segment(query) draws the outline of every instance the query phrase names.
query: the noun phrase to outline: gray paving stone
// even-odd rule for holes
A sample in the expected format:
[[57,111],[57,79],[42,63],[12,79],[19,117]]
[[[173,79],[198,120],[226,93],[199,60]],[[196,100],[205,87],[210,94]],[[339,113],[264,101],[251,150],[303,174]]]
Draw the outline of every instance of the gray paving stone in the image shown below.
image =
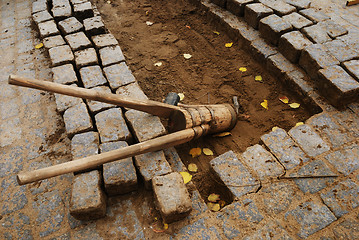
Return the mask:
[[69,0],[52,0],[52,6],[55,7],[59,7],[70,6],[70,4]]
[[92,5],[90,1],[85,1],[87,2],[84,2],[76,4],[73,5],[74,14],[76,18],[80,20],[80,21],[85,19],[86,18],[90,18],[94,16],[94,11],[93,13]]
[[93,171],[76,175],[73,180],[71,192],[70,207],[70,213],[75,219],[82,220],[91,220],[104,217],[106,213],[106,196],[101,187],[101,173],[97,170],[93,170]]
[[116,45],[117,46],[113,46],[105,47],[99,50],[100,57],[103,68],[104,67],[117,63],[119,63],[125,61],[125,58],[121,50],[120,46]]
[[296,12],[293,12],[292,14],[286,15],[282,17],[284,21],[288,22],[289,23],[294,27],[292,28],[299,30],[305,27],[309,26],[313,24],[313,22],[301,15]]
[[326,20],[318,23],[326,29],[328,35],[333,39],[339,37],[348,33],[348,30],[343,27],[340,25],[331,20]]
[[21,213],[18,213],[12,214],[8,216],[4,216],[2,220],[2,237],[5,237],[5,239],[20,239],[29,240],[33,239],[33,236],[31,232],[30,217],[20,212]]
[[356,183],[349,179],[348,179],[339,183],[332,188],[326,191],[321,193],[320,195],[326,205],[330,208],[337,218],[340,218],[354,209],[359,206],[359,187]]
[[72,10],[70,5],[65,5],[67,6],[58,7],[54,7],[51,9],[52,13],[52,14],[57,21],[62,20],[66,18],[71,17],[72,13]]
[[[55,95],[55,99],[58,112],[62,113],[68,109],[69,108],[79,104],[83,103],[82,99],[81,98],[73,97],[65,95],[59,94],[53,94]],[[75,84],[71,85],[77,87],[77,85]]]
[[[106,103],[95,101],[90,100],[86,100],[88,106],[90,111],[95,114],[99,112],[116,106],[116,105]],[[98,86],[91,89],[98,91],[103,91],[107,93],[111,93],[111,91],[109,87],[105,86]]]
[[265,62],[268,57],[278,53],[278,51],[273,47],[268,44],[262,39],[261,38],[254,41],[250,44],[250,49],[253,56],[257,61],[261,62]]
[[335,106],[340,106],[354,101],[359,99],[359,82],[352,78],[344,69],[339,66],[330,66],[323,69],[319,70],[318,75],[319,75],[317,84],[325,97]]
[[84,3],[82,2],[86,2],[89,0],[70,0],[70,1],[73,5],[75,4]]
[[[335,179],[336,174],[332,171],[330,169],[322,160],[315,160],[301,167],[300,167],[298,171],[290,174],[291,177],[294,177],[294,181],[298,186],[304,193],[315,193],[323,189],[331,184]],[[315,176],[330,176],[332,177],[320,177],[315,178]],[[310,176],[314,176],[312,179]]]
[[0,126],[0,131],[2,136],[0,139],[0,146],[3,147],[10,145],[17,140],[21,138],[22,134],[22,130],[20,126],[20,119],[16,117],[16,118],[11,119],[1,123]]
[[351,144],[331,153],[330,153],[325,156],[325,159],[329,161],[338,171],[346,176],[347,176],[352,173],[358,169],[359,169],[359,148],[358,144],[354,143]]
[[302,15],[306,17],[315,23],[330,19],[330,17],[325,14],[321,11],[317,10],[313,8],[310,8],[302,10],[299,13]]
[[63,116],[67,133],[68,135],[72,136],[75,134],[93,130],[93,128],[92,121],[90,117],[85,104],[81,102],[81,104],[73,106],[66,110]]
[[113,90],[115,90],[120,87],[134,82],[136,81],[131,71],[126,64],[127,63],[122,62],[121,63],[112,65],[107,67],[103,68],[103,70],[109,82],[110,86]]
[[359,103],[352,103],[348,105],[349,109],[358,115],[359,115]]
[[250,240],[263,239],[264,235],[266,237],[272,238],[272,236],[275,236],[275,238],[286,240],[292,240],[293,238],[289,236],[288,232],[276,221],[275,220],[266,224],[261,228],[254,233],[254,234],[244,237],[244,240]]
[[42,1],[34,1],[32,4],[32,13],[35,13],[47,10],[47,6],[46,2]]
[[174,147],[172,147],[163,150],[167,161],[170,165],[173,171],[178,172],[187,171],[187,169],[183,163],[177,151]]
[[344,61],[343,66],[348,73],[354,78],[358,81],[359,81],[359,60],[350,60],[352,61],[345,62]]
[[122,115],[122,112],[120,108],[112,108],[99,113],[95,115],[96,124],[100,135],[101,142],[103,143],[115,141],[125,141],[129,142],[132,140],[132,136],[128,129],[125,121]]
[[82,81],[82,82],[85,88],[90,88],[102,85],[105,85],[107,82],[106,78],[104,76],[101,68],[97,65],[93,66],[83,67],[79,70]]
[[1,179],[1,194],[0,199],[2,203],[1,207],[0,208],[0,212],[1,216],[4,216],[22,209],[27,205],[28,201],[28,199],[26,195],[26,186],[19,186],[16,180],[16,177],[17,176],[13,175],[9,178],[5,178]]
[[66,44],[62,36],[60,35],[55,35],[57,36],[52,36],[44,38],[43,41],[44,47],[49,50],[50,49],[54,47],[61,46]]
[[82,30],[83,30],[83,26],[81,22],[80,22],[74,17],[70,17],[66,19],[59,22],[58,21],[59,28],[63,35],[67,35],[73,33],[78,32]]
[[226,10],[227,9],[235,15],[238,16],[243,17],[244,15],[244,11],[245,5],[249,4],[254,2],[254,0],[227,0],[226,6]]
[[336,239],[358,239],[359,237],[359,224],[357,220],[349,219],[347,219],[345,220],[336,226],[334,227],[333,232]]
[[118,41],[116,39],[112,34],[108,33],[108,34],[97,35],[92,37],[92,40],[96,48],[99,49],[104,48],[102,47],[113,46],[118,45]]
[[116,94],[120,94],[119,95],[124,97],[128,97],[141,100],[147,100],[148,98],[144,93],[140,87],[137,82],[135,82],[121,87],[116,90]]
[[299,10],[309,8],[311,4],[311,0],[286,0],[287,3],[294,6]]
[[73,159],[74,160],[98,154],[99,152],[99,134],[96,132],[90,131],[92,132],[88,132],[74,135],[72,139],[71,140],[71,151]]
[[195,222],[188,225],[179,230],[175,235],[175,238],[183,240],[188,239],[221,239],[218,229],[214,226],[212,225],[208,227],[207,227],[205,222],[207,218],[201,218]]
[[82,67],[93,65],[98,65],[98,60],[96,52],[94,48],[86,48],[88,49],[81,50],[74,52],[75,58],[75,62],[76,66],[78,69]]
[[252,176],[248,169],[244,166],[235,153],[231,151],[225,153],[210,161],[210,165],[211,169],[217,178],[226,185],[233,195],[233,197],[238,198],[249,193],[256,192],[260,186],[260,182]]
[[59,29],[58,31],[57,26],[54,20],[52,20],[48,21],[42,22],[38,24],[39,34],[40,32],[40,37],[43,38],[50,36],[59,34]]
[[53,80],[55,83],[64,84],[70,84],[75,83],[78,81],[72,64],[65,64],[67,65],[63,65],[51,68],[53,75]]
[[159,176],[167,174],[171,172],[172,172],[171,168],[168,162],[167,162],[164,154],[163,151],[157,151],[155,152],[151,152],[135,156],[135,165],[139,171],[144,180],[144,185],[146,189],[150,190],[152,186],[152,178],[156,176]]
[[[190,220],[199,219],[197,218],[208,210],[208,208],[206,204],[202,198],[198,190],[193,190],[192,188],[192,192],[190,192],[192,205],[192,210],[190,214],[186,219]],[[191,191],[190,187],[189,190],[189,191]]]
[[313,201],[309,201],[303,203],[299,205],[293,210],[289,211],[285,214],[285,218],[291,226],[290,226],[296,233],[300,238],[306,238],[324,228],[337,219],[330,210],[324,205],[320,203],[317,203]]
[[281,36],[278,44],[278,48],[281,53],[289,60],[293,63],[298,63],[300,56],[302,50],[307,46],[311,45],[313,43],[307,39],[303,34],[298,31],[293,31],[284,34]]
[[281,77],[283,80],[287,72],[291,72],[296,70],[299,69],[282,55],[283,54],[278,53],[269,57],[268,57],[266,65],[268,71],[272,73],[272,74],[276,76]]
[[83,20],[84,28],[88,35],[92,36],[106,33],[106,30],[103,22],[100,16],[95,16],[97,17],[88,18]]
[[352,135],[356,138],[359,138],[359,119],[356,114],[351,111],[348,108],[347,110],[339,111],[336,112],[332,114],[332,117],[343,127]]
[[48,50],[52,66],[57,66],[66,64],[70,63],[74,61],[74,56],[72,52],[70,47],[68,45],[64,45],[60,46],[54,47]]
[[327,33],[325,28],[322,26],[318,24],[303,28],[302,31],[306,36],[309,39],[313,42],[316,43],[324,43],[332,40]]
[[323,153],[330,150],[330,148],[320,137],[316,132],[311,129],[309,125],[305,124],[293,128],[288,132],[289,134],[295,141],[310,157],[314,157]]
[[[238,202],[233,203],[223,208],[220,213],[218,213],[216,217],[219,221],[223,232],[226,238],[231,239],[240,239],[243,237],[243,233],[249,228],[255,226],[263,220],[264,218],[258,209],[258,208],[253,200],[246,198]],[[236,221],[235,225],[231,224]]]
[[91,223],[79,228],[75,228],[72,232],[71,235],[73,239],[79,239],[83,240],[86,239],[90,239],[103,240],[99,233],[99,230],[96,229],[96,225],[93,221],[93,223]]
[[48,21],[53,19],[53,18],[47,10],[39,12],[38,12],[32,15],[32,18],[36,24],[38,24],[42,22]]
[[[121,159],[113,162],[103,164],[103,175],[105,190],[109,196],[119,195],[120,194],[125,194],[134,191],[138,189],[136,170],[134,166],[132,158]],[[107,152],[113,150],[120,149],[128,146],[127,142],[121,141],[117,142],[110,142],[101,144],[100,149],[102,153]]]
[[296,12],[296,8],[293,6],[283,1],[262,0],[261,0],[259,0],[259,2],[274,10],[274,13],[280,16],[286,15],[292,13],[292,12]]
[[129,124],[129,125],[134,133],[136,138],[139,142],[141,142],[155,138],[166,134],[166,130],[161,122],[160,118],[156,116],[146,113],[135,110],[130,110],[125,113],[125,116]]
[[350,60],[359,58],[359,52],[356,51],[349,46],[351,45],[348,45],[342,41],[340,40],[334,40],[323,44],[326,46],[330,53],[332,55],[341,62],[349,61]]
[[281,163],[287,170],[291,169],[308,161],[309,159],[303,151],[299,147],[289,136],[284,129],[280,128],[276,130],[262,136],[261,139],[263,142],[272,153]]
[[178,172],[174,172],[166,175],[153,177],[152,182],[152,187],[154,192],[154,196],[156,204],[165,223],[171,223],[180,220],[189,215],[192,210],[192,205],[189,193],[183,181],[183,177]]
[[79,32],[71,34],[65,36],[66,41],[70,46],[73,51],[79,50],[90,47],[92,45],[90,41],[84,33],[85,32]]
[[247,4],[245,7],[245,11],[244,16],[246,22],[251,26],[256,29],[258,29],[258,27],[260,19],[261,19],[272,14],[273,12],[273,10],[260,3],[255,3],[251,4]]

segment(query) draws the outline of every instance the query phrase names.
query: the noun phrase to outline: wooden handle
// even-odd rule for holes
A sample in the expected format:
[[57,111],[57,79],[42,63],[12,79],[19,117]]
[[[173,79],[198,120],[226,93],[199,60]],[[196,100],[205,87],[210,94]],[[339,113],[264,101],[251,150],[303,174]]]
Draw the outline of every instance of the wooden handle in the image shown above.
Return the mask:
[[101,91],[97,91],[92,89],[88,89],[77,87],[60,84],[51,82],[27,78],[14,75],[10,75],[8,80],[9,84],[26,87],[57,93],[81,98],[103,102],[117,105],[128,108],[137,110],[151,114],[157,116],[165,118],[169,118],[172,113],[180,109],[179,107],[159,102],[148,100],[139,100],[126,97],[122,97],[116,94],[108,93]]
[[99,166],[106,163],[121,159],[159,150],[182,144],[202,135],[209,131],[209,125],[203,125],[193,128],[187,129],[167,135],[123,148],[111,151],[64,163],[28,172],[20,172],[17,176],[17,180],[20,185],[22,185],[41,180],[72,172],[81,171]]

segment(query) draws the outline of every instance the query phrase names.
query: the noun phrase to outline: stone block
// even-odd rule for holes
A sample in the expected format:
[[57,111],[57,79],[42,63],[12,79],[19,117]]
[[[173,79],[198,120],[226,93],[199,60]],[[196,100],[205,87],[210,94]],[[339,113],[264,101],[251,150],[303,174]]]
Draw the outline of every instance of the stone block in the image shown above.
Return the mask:
[[84,27],[86,32],[89,36],[92,36],[106,33],[106,30],[103,22],[100,16],[95,16],[97,17],[88,18],[83,20]]
[[74,135],[75,134],[84,132],[89,131],[93,129],[92,121],[90,117],[85,104],[81,102],[81,104],[76,105],[66,110],[63,116],[67,133],[70,137]]
[[319,22],[318,25],[323,26],[329,36],[334,39],[335,38],[339,37],[348,33],[348,30],[343,27],[340,25],[331,20],[324,20],[326,21]]
[[69,0],[52,0],[52,5],[54,8],[59,7],[71,6],[70,5],[70,4]]
[[359,169],[359,148],[358,144],[354,143],[351,144],[343,147],[338,150],[328,154],[324,158],[329,161],[340,173],[345,175],[346,176]]
[[256,30],[252,28],[247,24],[243,22],[234,28],[239,32],[238,37],[239,40],[243,42],[243,48],[248,49],[251,43],[256,40],[261,39],[259,31]]
[[332,56],[333,56],[341,62],[349,61],[350,60],[359,58],[359,52],[351,48],[351,46],[340,40],[334,40],[324,44],[327,48]]
[[53,17],[58,21],[62,20],[66,18],[71,17],[72,13],[72,10],[70,5],[64,5],[66,6],[58,7],[53,7],[51,11],[52,11]]
[[332,40],[327,33],[325,28],[318,24],[303,28],[302,31],[307,37],[309,39],[313,42],[319,44],[327,42]]
[[141,100],[147,100],[148,98],[144,93],[140,87],[137,82],[135,82],[121,87],[116,90],[116,94],[118,94],[121,96],[133,98]]
[[34,1],[32,4],[32,14],[37,13],[42,11],[46,11],[47,9],[47,3],[44,1]]
[[348,109],[346,109],[342,111],[337,111],[332,114],[332,117],[344,128],[353,136],[356,138],[359,138],[359,119],[357,115],[350,110]]
[[50,20],[48,21],[42,22],[38,24],[39,34],[40,32],[40,37],[43,38],[50,36],[56,35],[59,34],[59,31],[56,24],[54,20]]
[[99,50],[100,57],[103,68],[104,67],[117,63],[119,63],[125,61],[125,58],[121,50],[120,46],[116,45],[117,46],[113,46],[105,47]]
[[[134,166],[132,158],[126,158],[122,159],[108,163],[103,164],[103,175],[105,190],[109,196],[119,195],[120,194],[125,194],[134,191],[138,189],[136,170]],[[113,150],[120,149],[128,146],[127,142],[110,142],[101,144],[100,148],[102,153],[107,152]]]
[[79,32],[71,34],[65,36],[66,41],[70,46],[73,51],[84,49],[90,47],[92,45],[90,41],[84,33],[85,32]]
[[87,133],[75,134],[71,140],[71,151],[73,159],[74,160],[90,156],[95,155],[99,153],[99,134],[96,132],[85,132]]
[[43,41],[44,46],[48,51],[51,48],[61,46],[66,44],[66,43],[61,35],[55,35],[57,36],[52,36],[44,38]]
[[72,64],[65,64],[67,65],[63,65],[55,67],[54,67],[51,69],[53,74],[53,80],[55,83],[64,84],[69,84],[76,83],[78,80]]
[[68,18],[59,22],[59,24],[58,22],[59,28],[63,35],[67,35],[73,33],[78,32],[82,30],[83,30],[83,26],[81,22],[79,22],[75,17],[72,17]]
[[278,53],[278,51],[273,47],[266,43],[263,39],[259,38],[251,43],[250,45],[250,49],[253,56],[258,62],[266,62],[266,60],[268,57]]
[[126,64],[127,63],[122,62],[121,63],[112,65],[107,67],[103,68],[103,70],[109,82],[110,86],[112,90],[115,90],[120,87],[132,83],[136,81],[131,71]]
[[242,17],[244,16],[244,13],[245,5],[249,4],[254,2],[254,0],[227,0],[226,7],[226,9],[234,14],[234,15]]
[[289,134],[296,142],[310,157],[314,157],[330,150],[330,148],[320,137],[315,131],[311,129],[309,125],[305,124],[303,125],[297,126],[293,128],[288,132]]
[[293,12],[296,12],[296,8],[293,6],[283,1],[262,0],[259,0],[259,2],[270,8],[274,10],[274,13],[280,16],[288,15],[289,14]]
[[219,232],[216,226],[213,226],[213,224],[207,224],[210,226],[206,226],[206,221],[205,223],[206,218],[204,217],[188,225],[187,225],[178,231],[179,232],[175,234],[176,239],[221,239]]
[[69,1],[73,4],[71,5],[77,4],[84,3],[82,2],[86,2],[89,0],[71,0]]
[[260,3],[254,3],[252,4],[247,4],[245,7],[244,17],[246,22],[251,26],[256,29],[258,29],[258,25],[260,20],[261,19],[272,14],[273,14],[273,10]]
[[281,53],[289,60],[293,63],[297,63],[299,60],[302,49],[312,44],[312,42],[307,39],[303,34],[298,31],[291,31],[293,32],[286,33],[282,35],[279,41],[278,48]]
[[263,38],[264,38],[268,41],[274,45],[278,45],[278,42],[280,38],[283,34],[292,30],[292,26],[281,18],[274,14],[271,15],[261,19],[259,23],[259,30]]
[[158,176],[165,175],[172,172],[172,170],[168,162],[167,162],[164,154],[163,151],[158,151],[154,152],[151,152],[135,156],[135,165],[139,171],[144,180],[144,185],[146,189],[150,190],[152,186],[152,179],[156,176]]
[[92,40],[94,44],[97,49],[100,49],[104,47],[110,46],[114,46],[118,45],[118,41],[116,39],[113,35],[109,33],[110,34],[105,34],[97,35],[92,37]]
[[226,6],[226,4],[227,0],[212,0],[210,1],[220,7],[225,8]]
[[102,181],[100,172],[97,170],[93,170],[93,171],[76,175],[73,180],[71,192],[70,207],[69,211],[72,216],[76,219],[81,220],[91,220],[101,218],[106,215],[106,196],[101,187],[101,181]]
[[290,235],[288,233],[276,220],[273,220],[261,227],[252,234],[248,235],[243,239],[248,240],[264,239],[263,238],[263,236],[274,236],[279,239],[288,239],[288,240],[292,239]]
[[359,237],[359,233],[358,228],[359,230],[359,224],[357,220],[358,219],[345,219],[345,220],[341,222],[337,225],[334,227],[333,232],[335,238],[333,239],[358,239]]
[[267,151],[260,145],[257,144],[253,146],[246,149],[246,151],[242,153],[242,158],[247,165],[248,166],[255,170],[255,171],[259,177],[260,180],[264,180],[268,178],[278,177],[284,174],[286,172],[285,171],[283,167],[275,158],[271,153]]
[[64,46],[59,46],[49,49],[49,54],[52,66],[57,66],[66,64],[71,63],[74,61],[74,56],[72,52],[70,47],[67,45],[62,45]]
[[73,5],[74,13],[75,17],[81,21],[82,21],[87,18],[90,18],[94,16],[94,12],[92,8],[91,2],[89,1],[85,1],[87,2],[84,2],[76,4]]
[[292,25],[294,29],[300,30],[301,29],[305,27],[309,26],[313,24],[314,23],[303,16],[295,12],[292,13],[288,15],[283,16],[282,19]]
[[177,172],[173,172],[166,175],[153,177],[152,182],[152,188],[153,188],[156,205],[161,214],[162,218],[165,223],[171,223],[180,220],[189,215],[192,210],[192,205],[190,197],[181,175]]
[[[67,109],[76,105],[79,104],[83,103],[82,99],[80,98],[69,96],[61,94],[56,94],[55,92],[54,96],[55,95],[56,104],[58,112],[62,113],[67,110]],[[75,84],[71,85],[77,87],[77,85]]]
[[310,7],[311,3],[311,0],[286,0],[286,4],[287,3],[293,6],[294,6],[299,10],[305,9]]
[[324,96],[335,106],[341,106],[359,99],[359,82],[350,76],[344,69],[339,66],[331,66],[323,69],[319,70],[318,77],[318,81],[317,85]]
[[32,18],[36,24],[40,24],[39,23],[51,20],[53,20],[53,18],[47,10],[39,12],[38,12],[32,15]]
[[115,141],[125,141],[129,142],[132,140],[132,136],[128,129],[125,121],[122,115],[122,112],[120,108],[112,108],[99,113],[95,115],[96,124],[100,135],[101,142],[103,143]]
[[187,171],[187,169],[183,163],[177,151],[174,147],[172,147],[163,150],[167,161],[170,165],[173,171],[178,172]]
[[98,61],[97,54],[94,48],[86,48],[88,49],[81,50],[74,52],[75,58],[75,63],[77,68],[79,69],[82,67],[93,65],[98,65]]
[[253,193],[257,191],[260,186],[260,182],[254,177],[252,175],[242,162],[240,161],[235,153],[231,151],[225,153],[210,161],[210,166],[211,170],[214,174],[231,192],[234,198],[238,198],[249,193]]
[[[110,104],[107,103],[90,100],[86,100],[88,106],[90,111],[95,114],[101,111],[114,107],[116,107],[116,105]],[[105,86],[98,86],[91,89],[98,91],[103,91],[107,93],[111,93],[111,91],[109,87]]]
[[283,56],[282,54],[278,53],[267,58],[267,62],[266,66],[268,71],[270,72],[275,76],[279,77],[280,79],[284,79],[285,74],[288,72],[294,71],[298,69],[298,68]]
[[90,88],[102,85],[105,85],[107,82],[106,78],[104,76],[101,68],[97,65],[94,66],[82,67],[79,72],[84,86],[86,88]]
[[304,48],[302,52],[299,60],[299,64],[308,74],[314,80],[318,78],[318,70],[325,67],[339,64],[339,61],[334,57],[328,53],[328,49],[324,46],[320,44],[314,44]]
[[359,81],[359,60],[352,60],[350,61],[345,62],[344,61],[343,66],[348,73],[354,78],[358,81]]
[[156,116],[150,114],[135,110],[130,110],[125,113],[125,116],[128,123],[135,135],[136,139],[140,142],[146,141],[166,134],[166,130],[161,122],[160,118]]
[[308,9],[301,10],[299,13],[309,19],[315,23],[316,23],[323,21],[328,20],[331,18],[322,12],[316,9],[312,8],[308,8]]
[[289,136],[284,129],[280,128],[276,130],[262,136],[261,139],[263,142],[271,152],[281,163],[287,170],[291,169],[308,161],[309,161],[309,158]]
[[329,209],[323,204],[312,201],[308,201],[298,205],[295,209],[288,211],[285,215],[285,219],[288,223],[287,227],[289,227],[301,238],[306,238],[322,229],[326,227],[337,219]]
[[332,188],[328,190],[321,193],[320,195],[324,202],[332,211],[337,218],[339,218],[346,214],[350,212],[354,209],[359,206],[359,187],[356,183],[349,179],[348,179],[339,183]]

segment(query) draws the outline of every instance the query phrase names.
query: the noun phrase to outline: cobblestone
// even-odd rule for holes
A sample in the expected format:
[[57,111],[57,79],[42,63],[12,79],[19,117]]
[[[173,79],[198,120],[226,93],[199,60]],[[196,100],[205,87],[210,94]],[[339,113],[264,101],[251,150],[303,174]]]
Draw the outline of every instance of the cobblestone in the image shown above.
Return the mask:
[[85,88],[90,88],[102,85],[105,85],[107,82],[106,78],[104,76],[101,68],[97,65],[93,66],[83,67],[79,70],[82,81],[82,82]]
[[261,0],[259,0],[259,2],[274,10],[274,13],[280,16],[286,15],[296,11],[296,8],[293,6],[283,1],[262,0]]
[[2,225],[4,229],[2,230],[6,231],[2,233],[2,236],[6,239],[13,239],[17,236],[19,238],[21,237],[22,239],[27,240],[33,239],[33,236],[31,232],[30,221],[30,217],[22,213],[18,213],[5,217],[2,221]]
[[252,3],[254,4],[249,4],[245,6],[245,12],[244,17],[246,22],[255,29],[258,29],[258,27],[260,19],[261,19],[272,14],[273,12],[273,10],[260,3]]
[[127,85],[120,87],[116,90],[116,94],[120,94],[119,95],[124,97],[128,97],[141,100],[147,100],[148,98],[145,94],[140,87],[137,82],[134,82]]
[[98,154],[99,152],[99,134],[96,132],[85,132],[87,133],[75,134],[71,140],[71,150],[72,156],[74,160]]
[[334,228],[333,232],[336,239],[355,239],[359,238],[359,224],[357,220],[350,219],[346,219],[335,227]]
[[354,60],[346,62],[345,63],[344,61],[343,66],[350,75],[358,81],[359,81],[359,60]]
[[55,83],[64,84],[70,84],[75,83],[78,81],[72,64],[65,64],[67,65],[63,65],[55,67],[54,67],[51,69],[53,74],[53,80]]
[[84,2],[76,4],[73,5],[74,13],[75,17],[81,21],[82,21],[87,18],[90,18],[94,16],[94,12],[93,11],[91,2],[87,1],[85,2]]
[[229,11],[233,13],[234,15],[242,17],[244,16],[244,11],[245,5],[249,4],[254,2],[254,0],[227,0],[226,7]]
[[170,165],[173,171],[178,172],[187,171],[187,169],[183,163],[179,155],[174,147],[170,147],[172,148],[165,149],[163,150],[167,161]]
[[[61,114],[69,108],[82,103],[82,100],[79,98],[69,96],[60,94],[55,94],[54,93],[56,102],[57,109]],[[77,85],[75,84],[71,85],[77,87]]]
[[98,63],[97,55],[95,49],[93,48],[86,48],[88,49],[81,50],[74,52],[75,58],[75,63],[77,68],[79,69],[82,67],[93,65],[97,65]]
[[279,53],[268,57],[266,66],[268,71],[275,75],[276,76],[281,77],[283,80],[286,74],[286,73],[294,71],[298,69],[298,68],[283,56],[283,55]]
[[100,57],[102,64],[103,68],[104,67],[117,63],[119,63],[126,60],[122,52],[120,47],[117,45],[115,46],[113,46],[105,47],[99,50]]
[[59,34],[59,29],[58,31],[57,26],[55,22],[56,21],[51,20],[50,21],[42,22],[38,24],[38,26],[41,38],[44,38],[50,36]]
[[122,62],[123,63],[116,64],[103,68],[103,70],[109,82],[110,86],[113,90],[115,90],[122,86],[132,83],[136,81],[130,70],[127,66],[126,63]]
[[356,114],[355,114],[348,109],[348,110],[339,111],[332,114],[332,117],[344,128],[352,135],[356,138],[359,138],[359,120]]
[[301,10],[299,13],[306,17],[315,23],[330,19],[330,17],[323,13],[313,8],[309,8],[307,9]]
[[253,234],[244,238],[244,240],[253,240],[260,239],[264,236],[274,236],[279,239],[286,239],[290,240],[292,239],[289,235],[287,231],[276,221],[271,221],[258,230]]
[[72,10],[70,5],[66,5],[68,6],[58,7],[53,7],[52,10],[51,10],[54,17],[57,21],[62,20],[71,16],[72,14]]
[[93,36],[92,39],[93,42],[96,48],[99,49],[104,48],[102,47],[113,46],[118,45],[118,41],[116,39],[113,35],[109,33],[110,34],[105,34]]
[[331,39],[324,28],[321,25],[317,24],[316,24],[302,29],[303,33],[307,36],[308,40],[309,38],[312,42],[317,43],[324,43],[330,41],[331,41]]
[[[116,105],[106,103],[95,101],[90,100],[86,100],[88,106],[90,111],[94,114],[98,114],[97,113],[102,111],[116,106]],[[111,93],[111,91],[109,87],[105,86],[98,86],[91,89],[98,91],[103,91],[107,93]]]
[[325,28],[327,33],[330,37],[334,39],[335,38],[339,37],[348,33],[348,30],[343,27],[340,25],[331,20],[326,20],[321,22],[320,21],[319,25],[324,27]]
[[84,49],[90,47],[92,45],[90,41],[83,32],[80,32],[71,34],[65,36],[65,38],[67,42],[73,51]]
[[81,22],[79,22],[75,17],[71,17],[69,18],[68,18],[59,22],[58,21],[59,28],[63,35],[67,35],[73,33],[78,32],[82,30],[83,30],[83,26]]
[[278,51],[273,47],[268,44],[262,39],[258,39],[258,40],[253,41],[250,46],[250,49],[253,56],[257,61],[261,62],[265,62],[268,57],[278,53]]
[[56,47],[61,46],[66,44],[62,36],[61,35],[57,35],[55,36],[51,36],[43,39],[43,43],[45,48],[49,50],[50,49],[54,47]]
[[24,208],[28,202],[28,198],[26,196],[26,186],[18,186],[15,175],[14,175],[9,178],[3,178],[1,182],[1,194],[0,199],[2,203],[2,205],[0,208],[0,215],[2,216],[15,212]]
[[279,41],[278,48],[281,53],[289,60],[293,63],[298,63],[302,49],[312,44],[307,38],[303,36],[303,34],[298,31],[291,31],[293,32],[289,32],[282,35]]
[[47,10],[47,6],[45,1],[34,1],[32,4],[32,13],[36,13],[42,11]]
[[83,23],[84,25],[85,31],[86,31],[88,35],[92,36],[106,33],[105,27],[100,16],[97,16],[95,17],[84,19]]
[[313,24],[314,23],[303,16],[297,13],[298,12],[293,12],[292,14],[286,15],[282,17],[284,21],[285,21],[291,24],[295,29],[299,30],[305,27],[309,26]]
[[32,15],[32,17],[35,23],[38,24],[42,22],[49,21],[49,20],[53,20],[53,18],[47,10],[39,12],[38,12]]
[[334,40],[323,44],[326,46],[330,53],[332,55],[341,62],[343,62],[351,60],[355,58],[359,58],[359,52],[358,52],[353,49],[348,45],[342,41],[340,40]]
[[311,0],[286,0],[287,3],[294,6],[299,10],[309,8],[311,4]]
[[66,64],[71,63],[74,61],[74,56],[72,52],[70,47],[68,45],[64,45],[62,46],[54,47],[50,49],[49,50],[49,54],[52,65],[53,66],[57,66]]
[[75,134],[84,132],[89,131],[93,129],[92,121],[90,117],[85,104],[81,102],[81,104],[73,106],[66,110],[63,116],[67,133],[69,136],[73,136]]

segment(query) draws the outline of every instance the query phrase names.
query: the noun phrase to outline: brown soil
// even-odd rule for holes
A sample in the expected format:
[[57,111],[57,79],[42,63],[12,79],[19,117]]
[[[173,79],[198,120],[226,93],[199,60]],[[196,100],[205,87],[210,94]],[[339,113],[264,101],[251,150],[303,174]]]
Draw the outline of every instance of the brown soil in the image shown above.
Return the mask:
[[[224,195],[221,187],[213,181],[208,173],[208,163],[213,157],[203,155],[197,158],[192,158],[188,153],[192,147],[206,147],[213,150],[215,157],[230,150],[240,153],[250,146],[259,143],[260,136],[271,131],[272,127],[276,126],[289,130],[298,122],[305,120],[311,116],[302,106],[298,109],[292,109],[287,105],[278,100],[280,96],[287,96],[293,102],[302,103],[279,83],[279,79],[269,74],[262,65],[254,60],[248,53],[241,49],[241,44],[235,41],[231,48],[226,48],[225,43],[233,42],[222,29],[217,29],[215,23],[209,22],[204,13],[185,0],[168,1],[158,0],[112,0],[110,1],[95,1],[108,29],[117,38],[127,60],[129,66],[146,95],[153,100],[162,101],[169,92],[185,93],[184,104],[232,103],[232,96],[238,96],[241,107],[241,116],[235,128],[231,131],[232,135],[224,138],[217,138],[208,136],[196,141],[177,147],[182,160],[187,165],[192,162],[198,165],[200,171],[193,176],[194,182],[204,198],[214,191]],[[264,109],[260,104],[264,99],[268,100],[269,110]],[[257,75],[263,76],[263,82],[258,82],[253,79]],[[243,73],[239,71],[239,67],[246,67],[248,71]],[[186,60],[182,54],[191,54],[192,58]],[[154,22],[151,26],[146,25],[146,21]],[[162,62],[162,66],[153,66],[158,62]],[[219,36],[213,32],[218,30]]]

